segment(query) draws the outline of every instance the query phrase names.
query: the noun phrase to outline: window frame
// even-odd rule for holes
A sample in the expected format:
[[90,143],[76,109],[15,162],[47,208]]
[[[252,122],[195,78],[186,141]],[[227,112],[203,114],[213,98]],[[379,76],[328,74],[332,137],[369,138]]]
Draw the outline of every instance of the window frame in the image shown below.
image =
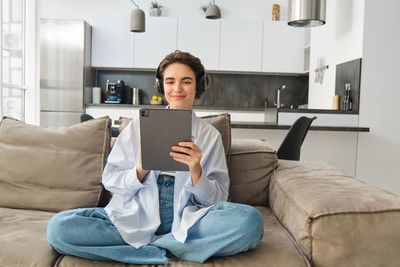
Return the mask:
[[[0,66],[0,117],[7,116],[7,114],[4,105],[4,94],[3,89],[5,88],[9,90],[21,90],[20,105],[20,116],[18,119],[25,121],[25,109],[26,87],[26,0],[21,0],[22,6],[21,22],[22,26],[21,33],[22,34],[21,39],[21,84],[4,83],[3,70],[3,41],[4,37],[3,30],[3,1],[5,0],[0,0],[0,49],[1,53]],[[12,17],[12,0],[8,0],[9,6],[9,16]],[[12,77],[10,73],[8,77]],[[10,25],[13,22],[9,22]]]

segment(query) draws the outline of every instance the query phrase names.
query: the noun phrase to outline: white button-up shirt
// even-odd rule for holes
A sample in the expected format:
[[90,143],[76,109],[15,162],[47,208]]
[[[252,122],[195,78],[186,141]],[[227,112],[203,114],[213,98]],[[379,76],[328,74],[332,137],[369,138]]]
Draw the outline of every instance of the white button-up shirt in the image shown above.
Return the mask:
[[[159,207],[159,200],[157,180],[160,171],[150,171],[142,183],[137,179],[136,166],[139,162],[139,145],[140,132],[139,119],[133,119],[120,134],[113,147],[104,170],[102,181],[106,189],[113,193],[113,197],[105,209],[109,217],[119,231],[125,242],[137,248],[150,243],[160,224]],[[193,111],[192,120],[192,138],[201,151],[202,155],[201,163],[202,171],[201,178],[195,187],[192,183],[190,171],[176,172],[174,191],[174,217],[171,231],[175,239],[182,243],[186,241],[188,229],[198,221],[201,217],[205,215],[208,209],[222,201],[227,201],[229,186],[229,179],[224,150],[220,133],[211,125],[195,116]]]

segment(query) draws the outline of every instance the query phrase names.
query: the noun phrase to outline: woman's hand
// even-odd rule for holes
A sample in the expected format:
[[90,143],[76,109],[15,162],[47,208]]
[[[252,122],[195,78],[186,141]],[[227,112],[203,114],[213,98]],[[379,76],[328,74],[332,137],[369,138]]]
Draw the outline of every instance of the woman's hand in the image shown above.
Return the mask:
[[193,140],[190,142],[181,142],[176,146],[172,146],[173,152],[170,152],[170,156],[172,156],[174,160],[185,164],[188,166],[191,174],[193,186],[197,184],[200,179],[202,172],[202,168],[200,164],[200,161],[202,157],[201,151],[199,147],[195,144]]

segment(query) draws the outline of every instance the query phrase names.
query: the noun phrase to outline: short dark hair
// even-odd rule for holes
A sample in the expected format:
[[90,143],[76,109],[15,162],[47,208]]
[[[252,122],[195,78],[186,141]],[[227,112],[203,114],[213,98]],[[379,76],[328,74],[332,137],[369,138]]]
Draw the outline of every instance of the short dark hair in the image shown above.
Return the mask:
[[[191,68],[194,73],[196,78],[196,83],[202,75],[206,75],[206,83],[208,88],[211,83],[211,79],[209,75],[202,64],[200,59],[187,52],[183,52],[175,49],[175,51],[167,55],[161,62],[158,67],[157,72],[157,78],[162,80],[158,82],[163,82],[164,72],[166,68],[170,65],[174,63],[180,63],[186,65]],[[199,99],[203,92],[196,89],[195,99]],[[159,85],[158,89],[159,93],[164,93]]]

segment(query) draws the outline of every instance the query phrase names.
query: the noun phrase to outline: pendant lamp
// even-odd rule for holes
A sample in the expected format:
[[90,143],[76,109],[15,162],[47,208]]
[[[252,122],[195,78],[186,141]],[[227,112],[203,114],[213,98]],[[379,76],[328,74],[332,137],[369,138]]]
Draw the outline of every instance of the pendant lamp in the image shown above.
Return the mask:
[[221,13],[219,7],[215,4],[215,0],[213,0],[208,7],[206,11],[206,18],[209,19],[220,19],[221,17]]
[[143,10],[139,8],[137,4],[132,0],[131,1],[137,8],[131,11],[130,18],[130,31],[133,32],[145,32],[145,14]]
[[296,27],[311,27],[318,26],[322,25],[326,23],[326,0],[289,0],[289,8],[288,21],[288,25]]

